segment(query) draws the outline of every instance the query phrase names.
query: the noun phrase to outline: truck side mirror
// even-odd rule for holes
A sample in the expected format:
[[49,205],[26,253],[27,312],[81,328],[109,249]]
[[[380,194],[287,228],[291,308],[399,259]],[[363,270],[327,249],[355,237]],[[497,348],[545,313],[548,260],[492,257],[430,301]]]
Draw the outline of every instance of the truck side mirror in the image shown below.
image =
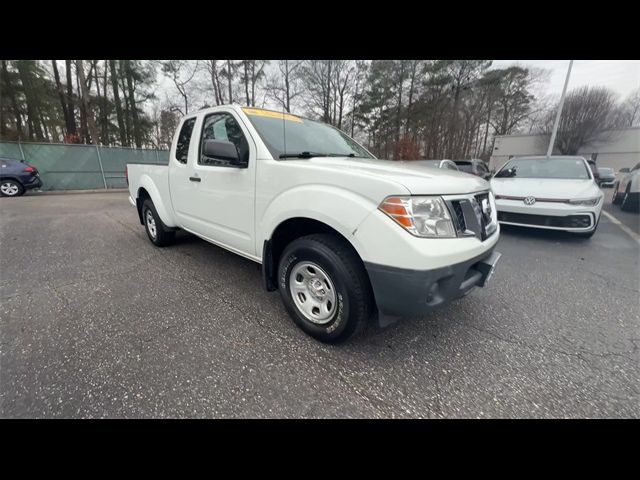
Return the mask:
[[239,154],[235,144],[229,141],[224,140],[206,139],[203,146],[203,153],[205,156],[229,161],[234,165],[241,165]]

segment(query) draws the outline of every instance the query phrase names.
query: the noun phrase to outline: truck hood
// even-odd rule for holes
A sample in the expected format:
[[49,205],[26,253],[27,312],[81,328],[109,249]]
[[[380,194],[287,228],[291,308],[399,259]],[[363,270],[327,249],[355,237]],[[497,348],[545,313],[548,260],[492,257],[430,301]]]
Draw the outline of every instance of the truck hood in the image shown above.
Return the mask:
[[523,178],[495,178],[491,179],[491,189],[495,195],[500,195],[521,197],[532,196],[542,198],[561,199],[584,198],[591,198],[600,195],[600,191],[593,180],[569,179],[545,179]]
[[364,177],[371,177],[382,178],[396,182],[402,185],[412,194],[418,195],[423,194],[436,194],[441,195],[470,193],[489,189],[489,183],[481,178],[471,174],[421,165],[416,165],[411,161],[396,161],[372,159],[341,157],[316,157],[300,161],[317,168],[328,168],[334,171],[342,171],[359,174]]

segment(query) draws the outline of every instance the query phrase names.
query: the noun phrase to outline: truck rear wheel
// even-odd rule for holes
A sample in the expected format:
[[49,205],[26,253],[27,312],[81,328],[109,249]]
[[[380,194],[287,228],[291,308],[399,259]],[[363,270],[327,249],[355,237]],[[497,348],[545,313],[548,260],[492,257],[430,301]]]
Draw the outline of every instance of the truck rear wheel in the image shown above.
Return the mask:
[[175,236],[175,231],[171,230],[163,223],[158,214],[153,203],[150,199],[146,199],[143,204],[142,209],[142,214],[146,232],[151,242],[158,247],[163,247],[172,243]]
[[341,239],[329,234],[314,234],[294,240],[286,247],[280,259],[278,271],[278,287],[286,309],[296,324],[304,331],[318,340],[328,343],[339,343],[362,331],[366,325],[372,312],[373,298],[370,285],[362,262],[352,248]]

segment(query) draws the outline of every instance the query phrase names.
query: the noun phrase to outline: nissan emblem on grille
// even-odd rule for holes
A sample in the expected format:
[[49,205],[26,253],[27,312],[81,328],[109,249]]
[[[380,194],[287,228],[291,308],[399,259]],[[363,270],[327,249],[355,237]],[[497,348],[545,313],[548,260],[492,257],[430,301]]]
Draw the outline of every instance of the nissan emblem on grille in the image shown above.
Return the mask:
[[484,214],[486,217],[490,217],[492,212],[490,203],[489,203],[488,199],[483,199],[482,202],[482,210]]
[[477,219],[479,225],[482,225],[482,210],[477,198],[473,197],[471,200],[471,203]]
[[527,196],[529,197],[525,197],[524,200],[523,199],[525,205],[533,205],[536,201],[535,197],[531,196]]

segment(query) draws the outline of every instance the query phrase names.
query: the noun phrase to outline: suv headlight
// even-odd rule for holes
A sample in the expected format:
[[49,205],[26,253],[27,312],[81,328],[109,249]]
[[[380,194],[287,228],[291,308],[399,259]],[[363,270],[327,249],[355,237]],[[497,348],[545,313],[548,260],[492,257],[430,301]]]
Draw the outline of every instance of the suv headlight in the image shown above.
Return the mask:
[[576,199],[568,200],[568,204],[572,205],[583,206],[595,206],[598,204],[602,197],[598,197],[583,199]]
[[433,237],[448,238],[457,237],[448,208],[442,198],[438,196],[393,196],[385,199],[378,208],[413,235],[420,237]]

